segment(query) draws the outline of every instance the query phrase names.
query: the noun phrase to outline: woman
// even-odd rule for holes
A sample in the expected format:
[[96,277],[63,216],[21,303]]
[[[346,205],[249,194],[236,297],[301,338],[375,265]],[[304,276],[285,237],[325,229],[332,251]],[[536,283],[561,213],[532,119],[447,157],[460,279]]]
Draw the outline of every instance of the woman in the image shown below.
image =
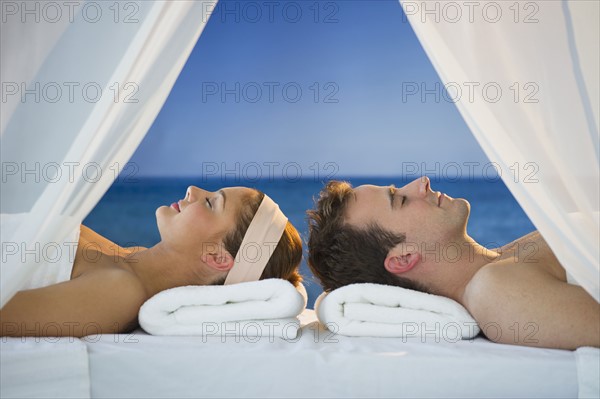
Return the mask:
[[[155,294],[166,289],[188,285],[211,285],[271,278],[286,279],[296,286],[302,280],[297,270],[302,256],[302,245],[298,232],[269,197],[256,190],[242,187],[225,188],[216,192],[209,192],[193,186],[188,188],[185,198],[169,206],[162,206],[156,210],[157,223],[161,238],[160,242],[151,248],[135,247],[123,248],[82,225],[76,253],[69,280],[43,287],[18,292],[0,311],[1,336],[81,336],[103,333],[121,333],[137,328],[137,314],[142,304]],[[271,243],[272,251],[257,261],[245,259],[243,245],[254,246],[258,243],[263,245]]]

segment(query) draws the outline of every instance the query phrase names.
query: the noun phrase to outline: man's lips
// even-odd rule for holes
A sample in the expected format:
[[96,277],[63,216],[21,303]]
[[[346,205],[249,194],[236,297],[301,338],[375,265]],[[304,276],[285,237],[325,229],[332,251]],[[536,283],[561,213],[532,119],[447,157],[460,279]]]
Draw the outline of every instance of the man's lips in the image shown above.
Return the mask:
[[179,212],[181,212],[178,203],[173,203],[172,202],[171,207],[175,209]]

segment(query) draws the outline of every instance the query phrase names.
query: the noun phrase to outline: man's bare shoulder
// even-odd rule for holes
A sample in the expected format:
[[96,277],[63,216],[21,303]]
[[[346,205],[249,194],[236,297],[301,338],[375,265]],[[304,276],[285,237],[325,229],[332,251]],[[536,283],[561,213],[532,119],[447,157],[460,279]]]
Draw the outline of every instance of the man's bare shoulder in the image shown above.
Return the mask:
[[504,302],[515,296],[520,297],[520,300],[514,302],[508,311],[515,312],[514,305],[522,303],[526,299],[528,290],[523,282],[519,271],[508,266],[493,264],[488,264],[480,269],[473,277],[466,287],[463,299],[463,304],[476,319],[478,322],[483,321],[489,322],[490,316],[493,315],[497,317],[507,310]]
[[509,261],[501,261],[487,264],[477,271],[467,286],[467,290],[472,295],[482,291],[486,292],[492,289],[504,288],[508,285],[514,288],[525,287],[530,287],[532,284],[537,285],[551,284],[557,281],[546,273],[540,273],[540,271],[532,268],[524,267],[519,264],[515,264]]
[[473,278],[466,287],[463,303],[479,324],[483,332],[490,340],[501,343],[567,349],[574,349],[580,346],[600,346],[600,305],[580,287],[571,285],[559,280],[549,273],[545,273],[538,268],[527,268],[520,264],[490,264],[483,267]]

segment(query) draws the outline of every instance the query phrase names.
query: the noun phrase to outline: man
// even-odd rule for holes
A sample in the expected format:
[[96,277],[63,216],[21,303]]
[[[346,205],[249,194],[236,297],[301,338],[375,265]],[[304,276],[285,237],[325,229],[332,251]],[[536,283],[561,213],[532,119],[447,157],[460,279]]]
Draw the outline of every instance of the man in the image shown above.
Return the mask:
[[375,283],[399,286],[448,297],[462,304],[473,316],[489,339],[501,343],[567,349],[574,349],[581,346],[600,346],[600,305],[581,287],[567,283],[566,272],[539,233],[534,232],[500,248],[487,249],[468,236],[466,228],[471,205],[464,199],[454,199],[442,193],[432,191],[429,179],[424,176],[402,187],[366,185],[354,188],[347,182],[330,181],[322,191],[315,210],[309,211],[310,236],[308,265],[327,291],[354,283]]

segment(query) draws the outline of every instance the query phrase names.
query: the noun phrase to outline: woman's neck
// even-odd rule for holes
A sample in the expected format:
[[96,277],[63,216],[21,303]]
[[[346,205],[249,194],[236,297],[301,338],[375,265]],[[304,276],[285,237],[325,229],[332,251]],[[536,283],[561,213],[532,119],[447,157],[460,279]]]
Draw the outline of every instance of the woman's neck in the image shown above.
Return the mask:
[[133,251],[123,260],[129,268],[139,278],[143,285],[149,298],[164,290],[181,286],[190,285],[207,285],[211,281],[209,277],[199,271],[204,268],[192,264],[189,260],[169,248],[161,242],[150,248],[137,251]]

